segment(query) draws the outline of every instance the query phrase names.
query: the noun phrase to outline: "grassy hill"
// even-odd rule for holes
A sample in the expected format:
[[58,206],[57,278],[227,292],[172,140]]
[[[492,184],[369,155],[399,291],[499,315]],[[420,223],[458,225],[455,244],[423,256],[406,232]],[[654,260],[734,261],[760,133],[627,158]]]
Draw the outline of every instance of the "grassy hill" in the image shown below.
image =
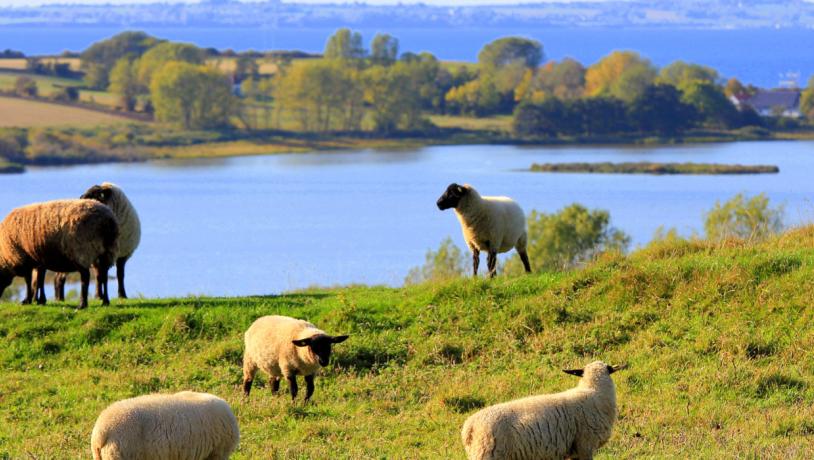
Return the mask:
[[82,108],[27,99],[20,99],[0,96],[0,127],[30,127],[53,126],[88,126],[107,125],[115,123],[133,123],[130,119],[102,112]]
[[[458,431],[466,417],[480,406],[527,395],[571,388],[577,380],[558,371],[599,359],[612,363],[629,363],[631,368],[615,375],[621,414],[613,436],[598,458],[808,458],[814,446],[814,226],[797,230],[762,244],[667,243],[623,257],[608,257],[576,273],[475,280],[469,279],[399,288],[361,287],[307,291],[272,297],[148,299],[113,302],[112,307],[75,312],[71,303],[28,307],[0,304],[0,458],[86,458],[94,419],[112,401],[149,392],[189,389],[212,392],[226,398],[235,410],[243,435],[237,458],[464,458]],[[286,396],[273,397],[268,387],[256,388],[248,401],[239,392],[242,331],[259,315],[284,314],[310,319],[331,333],[351,333],[351,339],[338,346],[332,364],[318,380],[312,405],[292,405]]]

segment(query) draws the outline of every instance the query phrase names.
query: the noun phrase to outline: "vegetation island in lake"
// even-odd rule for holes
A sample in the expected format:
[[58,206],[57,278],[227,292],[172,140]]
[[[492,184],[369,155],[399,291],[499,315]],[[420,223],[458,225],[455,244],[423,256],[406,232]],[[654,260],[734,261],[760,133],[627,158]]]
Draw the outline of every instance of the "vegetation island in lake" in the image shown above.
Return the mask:
[[702,163],[665,163],[643,162],[624,162],[620,163],[602,162],[593,163],[583,162],[573,163],[554,163],[532,164],[529,171],[536,172],[578,173],[621,174],[644,174],[667,175],[683,174],[688,175],[722,175],[745,174],[772,174],[780,172],[776,165],[749,165]]

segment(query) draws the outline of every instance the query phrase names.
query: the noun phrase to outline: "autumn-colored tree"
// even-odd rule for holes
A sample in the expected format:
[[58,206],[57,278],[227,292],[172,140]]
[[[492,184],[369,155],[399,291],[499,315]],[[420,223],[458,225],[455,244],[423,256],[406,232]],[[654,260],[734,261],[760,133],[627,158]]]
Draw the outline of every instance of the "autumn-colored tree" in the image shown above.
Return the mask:
[[207,129],[227,126],[237,109],[237,102],[232,93],[231,85],[227,77],[215,69],[204,66],[181,62],[170,62],[161,67],[153,76],[150,91],[153,106],[158,120],[180,125],[186,129]]
[[338,30],[329,38],[324,51],[324,57],[327,59],[350,60],[359,60],[365,58],[366,52],[363,46],[362,37],[359,32],[354,32],[347,28],[342,28]]
[[385,65],[390,65],[394,63],[398,56],[399,43],[397,39],[388,34],[376,34],[371,43],[371,48],[370,59],[374,64]]
[[585,76],[585,95],[590,96],[611,96],[629,102],[640,96],[649,85],[653,83],[656,77],[656,70],[649,60],[640,57],[638,53],[627,51],[615,51],[587,69]]
[[108,90],[119,97],[122,108],[128,111],[134,110],[136,103],[136,98],[139,93],[142,92],[141,87],[138,81],[135,62],[127,58],[122,58],[116,64],[110,72],[110,84]]
[[717,71],[709,67],[701,65],[688,63],[679,60],[674,62],[660,70],[659,75],[657,79],[658,83],[670,84],[682,90],[683,90],[691,84],[695,82],[704,82],[714,84],[718,84],[719,76]]
[[184,62],[192,64],[203,64],[205,59],[205,54],[203,50],[195,46],[190,44],[170,42],[165,42],[155,46],[148,51],[139,59],[137,73],[139,83],[146,88],[150,88],[152,75],[164,65],[170,62]]
[[802,92],[801,96],[800,105],[800,112],[810,120],[814,120],[814,76],[812,76],[808,82],[807,88]]

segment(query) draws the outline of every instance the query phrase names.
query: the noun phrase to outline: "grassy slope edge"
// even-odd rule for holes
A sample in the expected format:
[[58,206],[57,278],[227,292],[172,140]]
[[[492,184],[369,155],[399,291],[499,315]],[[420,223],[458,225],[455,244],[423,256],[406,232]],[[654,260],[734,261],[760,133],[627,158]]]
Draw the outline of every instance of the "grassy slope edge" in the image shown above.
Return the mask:
[[[235,410],[243,436],[236,458],[464,458],[458,431],[466,417],[478,407],[526,395],[570,388],[576,379],[558,371],[598,359],[632,366],[615,376],[621,415],[613,436],[598,458],[807,458],[814,450],[814,229],[806,227],[757,245],[740,244],[670,243],[637,252],[628,257],[609,257],[575,273],[480,280],[468,279],[400,288],[360,287],[307,291],[272,297],[151,299],[132,300],[78,312],[60,303],[44,307],[0,306],[0,458],[87,458],[91,428],[99,412],[114,400],[150,392],[189,389],[212,392],[226,398]],[[333,362],[318,380],[313,405],[292,405],[286,396],[271,396],[268,386],[256,388],[248,401],[239,394],[242,331],[258,316],[276,313],[308,318],[329,332],[351,333],[351,339],[337,347]]]

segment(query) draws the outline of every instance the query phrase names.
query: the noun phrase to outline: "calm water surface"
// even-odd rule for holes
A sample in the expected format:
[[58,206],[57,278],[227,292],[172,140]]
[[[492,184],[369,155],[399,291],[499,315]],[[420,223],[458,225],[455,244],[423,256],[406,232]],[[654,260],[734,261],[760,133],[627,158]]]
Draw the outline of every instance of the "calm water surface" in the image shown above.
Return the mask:
[[[685,234],[702,227],[703,213],[716,202],[740,192],[769,194],[773,202],[786,204],[787,224],[814,220],[814,142],[746,142],[695,146],[640,148],[612,147],[527,148],[510,146],[444,146],[405,151],[364,151],[247,157],[208,161],[160,162],[32,169],[24,175],[0,176],[0,214],[25,203],[80,195],[91,184],[112,180],[124,188],[140,213],[143,229],[142,244],[128,265],[128,292],[149,296],[270,294],[309,286],[355,283],[399,285],[411,267],[422,264],[427,249],[436,247],[448,235],[464,248],[457,221],[451,211],[439,212],[434,202],[451,181],[472,183],[483,194],[505,194],[513,197],[527,210],[551,212],[574,202],[611,211],[612,224],[630,234],[637,245],[647,242],[659,225],[674,226]],[[562,161],[684,161],[779,165],[781,173],[773,175],[723,176],[666,176],[559,174],[517,172],[533,163]]]

